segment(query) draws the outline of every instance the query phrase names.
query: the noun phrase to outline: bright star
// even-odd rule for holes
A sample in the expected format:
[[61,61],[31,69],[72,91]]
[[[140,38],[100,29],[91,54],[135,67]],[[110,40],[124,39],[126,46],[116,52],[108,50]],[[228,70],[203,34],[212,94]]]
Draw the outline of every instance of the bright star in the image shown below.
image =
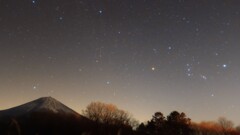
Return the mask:
[[227,67],[227,64],[223,64],[222,67],[225,68]]

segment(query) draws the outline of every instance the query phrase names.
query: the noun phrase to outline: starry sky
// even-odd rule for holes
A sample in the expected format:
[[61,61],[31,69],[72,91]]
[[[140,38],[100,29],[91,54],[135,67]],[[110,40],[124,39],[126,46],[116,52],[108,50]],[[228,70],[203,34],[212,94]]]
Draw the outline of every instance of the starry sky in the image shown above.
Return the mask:
[[167,115],[174,110],[184,112],[194,121],[198,122],[204,120],[217,120],[218,117],[223,116],[233,121],[236,125],[240,124],[240,88],[240,35],[240,0],[235,0],[0,0],[0,111],[44,96],[52,96],[80,113],[91,101],[100,101],[115,104],[120,108],[128,111],[139,121],[149,120],[154,112],[160,111]]

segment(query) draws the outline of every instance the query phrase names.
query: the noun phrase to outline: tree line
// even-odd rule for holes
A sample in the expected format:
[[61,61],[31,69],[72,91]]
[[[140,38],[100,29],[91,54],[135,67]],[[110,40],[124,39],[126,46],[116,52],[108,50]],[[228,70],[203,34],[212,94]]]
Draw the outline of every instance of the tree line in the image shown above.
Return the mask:
[[[150,120],[144,123],[139,123],[127,112],[123,110],[119,109],[114,105],[110,104],[106,104],[101,102],[91,102],[86,108],[83,112],[83,115],[99,124],[97,129],[99,134],[103,132],[100,131],[104,131],[103,135],[104,134],[115,135],[156,135],[240,135],[240,127],[235,128],[233,122],[221,116],[216,122],[206,122],[196,123],[192,122],[190,118],[188,118],[184,112],[172,111],[169,115],[165,117],[162,112],[155,112]],[[110,129],[106,128],[110,126]]]

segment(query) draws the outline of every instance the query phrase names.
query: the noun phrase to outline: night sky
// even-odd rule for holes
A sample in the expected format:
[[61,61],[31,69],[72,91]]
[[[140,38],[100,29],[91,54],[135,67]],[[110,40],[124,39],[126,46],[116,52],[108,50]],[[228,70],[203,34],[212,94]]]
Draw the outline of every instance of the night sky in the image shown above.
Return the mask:
[[172,111],[184,112],[194,121],[199,122],[203,120],[216,120],[220,115],[234,121],[235,125],[240,124],[240,26],[240,0],[234,0],[0,0],[0,111],[44,96],[51,96],[55,98],[80,113],[91,101],[100,101],[115,104],[120,108],[132,113],[134,117],[140,121],[148,121],[156,111],[160,111],[167,115]]

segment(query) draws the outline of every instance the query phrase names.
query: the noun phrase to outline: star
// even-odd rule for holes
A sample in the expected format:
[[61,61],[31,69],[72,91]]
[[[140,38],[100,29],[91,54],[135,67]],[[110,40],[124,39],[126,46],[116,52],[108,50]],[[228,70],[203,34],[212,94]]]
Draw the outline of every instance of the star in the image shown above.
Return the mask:
[[101,14],[104,12],[101,10],[97,11]]
[[34,84],[32,88],[34,90],[38,90],[38,88],[39,84]]
[[189,77],[193,76],[192,68],[190,64],[186,64],[185,74]]
[[207,80],[207,77],[204,75],[200,75],[201,78],[205,80]]
[[227,68],[227,64],[223,64],[222,66],[223,68]]
[[33,89],[36,90],[37,88],[37,86],[33,86]]
[[154,67],[152,67],[151,70],[154,71],[157,69]]
[[34,0],[32,0],[32,3],[35,4],[37,2]]
[[59,20],[63,20],[63,17],[61,16],[60,15]]

